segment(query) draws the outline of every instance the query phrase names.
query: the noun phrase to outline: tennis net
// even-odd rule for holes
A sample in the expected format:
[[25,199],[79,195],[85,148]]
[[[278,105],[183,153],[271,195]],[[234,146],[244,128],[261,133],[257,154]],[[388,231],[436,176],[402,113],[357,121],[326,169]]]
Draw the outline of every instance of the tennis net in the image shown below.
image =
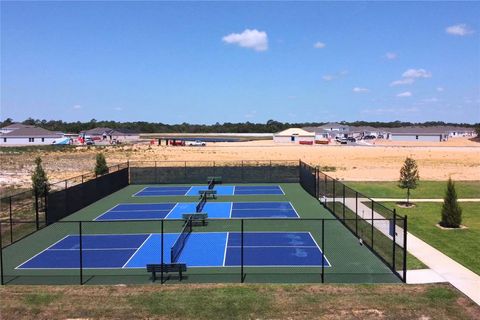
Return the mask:
[[199,202],[196,206],[196,211],[197,213],[202,211],[206,202],[207,202],[207,199],[206,194],[203,194]]
[[215,179],[212,179],[209,181],[208,188],[210,190],[214,189],[215,185]]
[[176,263],[185,245],[186,241],[188,237],[192,231],[192,217],[191,217],[186,220],[186,221],[182,230],[179,236],[174,243],[171,248],[171,263]]

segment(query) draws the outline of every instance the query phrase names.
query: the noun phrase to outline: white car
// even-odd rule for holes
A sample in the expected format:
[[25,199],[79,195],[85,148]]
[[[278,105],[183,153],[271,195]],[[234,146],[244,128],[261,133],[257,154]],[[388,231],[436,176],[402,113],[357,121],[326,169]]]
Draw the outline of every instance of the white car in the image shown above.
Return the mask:
[[190,141],[185,144],[188,146],[206,146],[206,143],[200,140],[196,140],[194,141]]

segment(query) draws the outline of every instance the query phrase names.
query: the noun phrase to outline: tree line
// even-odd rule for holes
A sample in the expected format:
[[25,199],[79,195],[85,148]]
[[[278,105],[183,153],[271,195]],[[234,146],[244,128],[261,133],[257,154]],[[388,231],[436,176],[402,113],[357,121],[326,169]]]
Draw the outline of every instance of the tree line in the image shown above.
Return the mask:
[[[106,127],[114,129],[130,129],[142,133],[267,133],[278,132],[293,127],[321,126],[328,122],[303,122],[297,123],[281,122],[273,120],[269,120],[265,123],[255,123],[249,122],[233,123],[229,122],[210,124],[192,124],[188,123],[174,124],[167,124],[159,122],[151,122],[141,121],[131,122],[101,121],[94,119],[87,122],[67,122],[60,120],[44,120],[29,118],[20,123],[28,125],[34,125],[48,130],[74,133],[99,127]],[[352,126],[365,126],[391,128],[409,126],[457,126],[477,128],[477,132],[480,133],[480,123],[475,124],[461,123],[452,123],[440,121],[431,121],[420,123],[400,121],[386,122],[355,121],[351,122],[341,121],[340,124]],[[8,118],[1,122],[0,127],[6,126],[14,123],[14,119]]]

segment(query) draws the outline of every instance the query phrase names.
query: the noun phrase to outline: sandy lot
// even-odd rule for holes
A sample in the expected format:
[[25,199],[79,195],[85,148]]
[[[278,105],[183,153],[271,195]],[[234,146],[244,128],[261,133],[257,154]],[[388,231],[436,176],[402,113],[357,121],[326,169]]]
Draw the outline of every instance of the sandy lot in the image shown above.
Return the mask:
[[[450,176],[455,180],[480,180],[480,144],[466,139],[456,139],[458,144],[451,143],[447,144],[440,143],[436,146],[422,145],[390,145],[380,146],[377,142],[375,146],[313,145],[282,145],[267,141],[220,143],[210,143],[205,147],[176,147],[141,145],[110,146],[102,149],[106,156],[109,164],[131,161],[221,161],[244,160],[302,160],[321,167],[328,167],[329,174],[342,180],[363,181],[385,181],[398,179],[400,167],[407,156],[413,157],[418,162],[421,178],[425,180],[445,180]],[[78,147],[65,151],[46,151],[9,153],[1,149],[1,164],[0,185],[23,187],[30,185],[30,176],[35,156],[40,155],[44,161],[46,169],[51,181],[57,181],[92,170],[96,153],[100,150],[96,148]]]

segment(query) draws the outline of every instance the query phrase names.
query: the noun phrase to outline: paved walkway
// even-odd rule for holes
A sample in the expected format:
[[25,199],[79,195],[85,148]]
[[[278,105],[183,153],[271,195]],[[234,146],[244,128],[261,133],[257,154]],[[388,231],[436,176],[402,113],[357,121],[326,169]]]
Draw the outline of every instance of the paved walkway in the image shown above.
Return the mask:
[[[371,198],[375,201],[380,202],[406,202],[406,198]],[[445,200],[441,199],[410,199],[410,202],[442,202]],[[457,201],[462,202],[480,202],[480,198],[464,198],[460,199],[457,199]]]
[[[419,281],[423,272],[425,278],[423,283],[431,283],[438,282],[442,279],[450,283],[480,306],[480,276],[468,269],[417,237],[408,232],[407,235],[407,248],[409,252],[431,269],[430,271],[414,272],[410,271],[407,272],[407,282],[411,283],[408,278],[410,273],[415,277],[411,281]],[[372,210],[361,202],[364,199],[358,199],[358,204],[355,198],[345,198],[345,205],[355,213],[356,207],[358,214],[369,223],[372,216]],[[391,239],[392,238],[389,234],[389,220],[377,221],[373,220],[374,227]],[[403,229],[397,226],[396,229],[397,234],[396,238],[396,242],[403,245]],[[374,211],[373,218],[383,218],[380,214]],[[327,199],[323,198],[322,201],[331,201],[334,199]]]

